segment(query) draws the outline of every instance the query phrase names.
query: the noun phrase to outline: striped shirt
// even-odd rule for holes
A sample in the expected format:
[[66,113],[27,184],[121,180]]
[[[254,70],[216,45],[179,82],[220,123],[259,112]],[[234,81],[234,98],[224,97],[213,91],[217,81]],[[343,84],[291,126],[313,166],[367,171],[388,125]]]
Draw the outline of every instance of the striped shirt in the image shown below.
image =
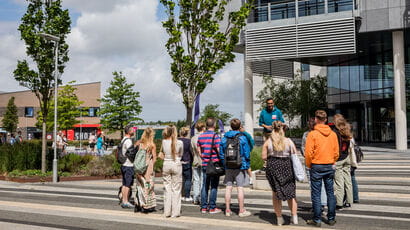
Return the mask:
[[[217,153],[215,150],[219,151],[221,140],[219,136],[213,131],[205,131],[205,132],[201,134],[198,138],[197,146],[201,148],[202,167],[206,167],[207,166],[209,161],[211,160],[214,162],[218,162],[219,160]],[[212,148],[212,139],[215,134],[213,149]]]

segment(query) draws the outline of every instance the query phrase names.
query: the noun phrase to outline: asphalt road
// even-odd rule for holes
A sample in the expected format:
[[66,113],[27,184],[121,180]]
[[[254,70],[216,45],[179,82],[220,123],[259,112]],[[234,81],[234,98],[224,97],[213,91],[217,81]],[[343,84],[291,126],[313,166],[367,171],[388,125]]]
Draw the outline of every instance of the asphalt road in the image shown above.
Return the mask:
[[[92,181],[51,183],[41,183],[23,184],[0,181],[0,229],[197,229],[264,229],[271,228],[294,229],[309,229],[304,220],[311,218],[310,207],[310,196],[308,184],[298,183],[297,192],[299,210],[299,225],[288,225],[280,227],[275,226],[275,218],[273,211],[270,191],[261,191],[246,189],[246,207],[253,215],[246,218],[241,218],[235,215],[228,218],[221,214],[200,214],[198,206],[183,202],[181,218],[164,218],[162,214],[163,204],[163,189],[161,178],[157,178],[155,187],[158,201],[157,212],[149,214],[134,213],[133,210],[122,209],[118,204],[116,195],[121,180]],[[354,204],[352,208],[342,210],[337,213],[337,224],[332,227],[322,223],[322,228],[339,229],[409,229],[410,221],[410,152],[400,153],[385,149],[377,148],[369,148],[365,153],[365,160],[357,171],[357,175],[360,191],[360,204]],[[221,184],[218,194],[218,205],[224,210],[224,188]],[[290,213],[284,201],[284,219],[288,224]],[[236,199],[233,195],[234,206],[232,211],[237,212]]]

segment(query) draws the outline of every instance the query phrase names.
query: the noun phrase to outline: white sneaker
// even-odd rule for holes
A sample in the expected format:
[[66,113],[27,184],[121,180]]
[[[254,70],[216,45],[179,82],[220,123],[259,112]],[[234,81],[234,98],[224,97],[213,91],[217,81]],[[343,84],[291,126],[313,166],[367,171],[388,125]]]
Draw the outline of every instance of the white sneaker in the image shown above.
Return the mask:
[[191,197],[185,198],[185,201],[188,202],[192,202],[193,200],[193,198]]
[[283,217],[281,216],[279,217],[277,217],[277,225],[280,226],[281,226],[285,223]]
[[298,223],[298,217],[296,214],[295,216],[291,216],[291,223],[297,225]]
[[253,181],[251,177],[250,180],[249,184],[252,185],[253,185]]
[[238,214],[239,217],[247,217],[252,215],[251,212],[247,211],[245,211],[243,212]]
[[182,196],[181,201],[186,201],[186,199],[187,198],[183,197]]

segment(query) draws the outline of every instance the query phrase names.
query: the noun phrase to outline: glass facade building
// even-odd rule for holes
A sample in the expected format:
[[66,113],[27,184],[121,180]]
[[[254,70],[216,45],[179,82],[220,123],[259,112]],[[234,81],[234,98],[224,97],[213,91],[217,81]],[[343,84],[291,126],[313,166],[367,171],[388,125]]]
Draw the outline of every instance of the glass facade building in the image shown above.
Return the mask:
[[[393,142],[395,138],[394,95],[393,45],[392,42],[392,32],[388,31],[365,33],[358,34],[357,41],[358,52],[354,55],[334,57],[329,57],[330,63],[327,68],[328,90],[328,99],[329,107],[332,113],[339,113],[343,114],[352,122],[355,135],[358,140],[369,142]],[[409,88],[410,80],[410,38],[407,33],[405,37],[406,45],[406,61],[407,119],[409,119],[409,100],[410,92]],[[407,124],[409,130],[409,123]]]

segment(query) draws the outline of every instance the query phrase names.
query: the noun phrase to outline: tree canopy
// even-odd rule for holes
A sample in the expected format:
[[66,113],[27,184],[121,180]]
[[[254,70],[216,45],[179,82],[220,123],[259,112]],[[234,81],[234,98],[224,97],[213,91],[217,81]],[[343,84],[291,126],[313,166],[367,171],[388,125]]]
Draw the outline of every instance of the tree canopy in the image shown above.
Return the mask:
[[[71,129],[76,124],[81,122],[76,118],[80,117],[81,113],[84,113],[80,107],[83,103],[83,101],[79,101],[75,91],[78,90],[72,85],[76,81],[71,81],[66,85],[60,88],[58,92],[57,105],[57,125],[58,129],[63,130]],[[50,100],[50,110],[48,114],[47,123],[47,131],[51,132],[54,128],[54,100]],[[37,119],[37,127],[41,126],[42,118],[41,110],[39,112]]]
[[50,102],[55,84],[61,84],[61,77],[56,83],[53,74],[55,66],[55,48],[56,44],[52,41],[46,40],[38,34],[45,33],[58,37],[60,40],[57,48],[60,54],[58,57],[58,72],[62,74],[65,67],[65,63],[69,60],[68,55],[68,45],[66,42],[66,37],[70,32],[71,22],[68,10],[63,10],[61,6],[61,0],[50,1],[28,0],[28,5],[27,10],[21,19],[21,23],[18,28],[26,46],[26,54],[36,63],[36,68],[31,68],[26,60],[18,60],[17,67],[14,72],[14,77],[19,84],[29,89],[35,94],[39,101],[41,113],[43,114],[42,161],[42,172],[46,172],[46,123],[48,116]]
[[257,95],[262,107],[265,107],[265,99],[270,97],[273,98],[277,107],[282,110],[283,114],[288,116],[291,121],[297,116],[302,116],[302,124],[305,124],[308,118],[312,116],[317,109],[322,109],[327,107],[327,84],[326,77],[318,76],[306,80],[302,79],[298,75],[293,79],[279,81],[271,76],[263,76],[263,88]]
[[228,124],[227,123],[232,116],[232,114],[219,110],[219,104],[209,104],[205,106],[201,116],[200,119],[202,121],[206,121],[207,118],[214,118],[217,120],[221,120],[224,124]]
[[241,30],[246,24],[246,20],[249,15],[252,1],[245,1],[238,11],[226,12],[227,5],[232,0],[160,0],[166,9],[168,19],[163,22],[163,26],[166,30],[169,36],[166,46],[168,52],[172,60],[171,67],[172,80],[180,89],[186,110],[186,120],[189,127],[192,122],[192,109],[196,96],[205,90],[206,86],[214,80],[214,76],[216,72],[224,67],[228,63],[234,61],[235,56],[233,52],[234,47],[238,44]]
[[4,116],[2,120],[2,125],[4,129],[8,132],[13,133],[17,130],[18,120],[18,112],[17,107],[14,102],[15,101],[15,97],[11,97],[8,102]]
[[142,111],[142,107],[137,99],[140,97],[140,93],[133,90],[135,83],[127,83],[125,76],[123,76],[122,72],[113,72],[114,78],[110,83],[110,87],[107,89],[105,94],[101,100],[101,108],[99,114],[101,118],[101,123],[105,129],[108,129],[110,133],[117,131],[121,131],[121,138],[124,136],[123,131],[125,126],[131,123],[135,123],[142,120],[138,116]]

